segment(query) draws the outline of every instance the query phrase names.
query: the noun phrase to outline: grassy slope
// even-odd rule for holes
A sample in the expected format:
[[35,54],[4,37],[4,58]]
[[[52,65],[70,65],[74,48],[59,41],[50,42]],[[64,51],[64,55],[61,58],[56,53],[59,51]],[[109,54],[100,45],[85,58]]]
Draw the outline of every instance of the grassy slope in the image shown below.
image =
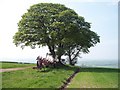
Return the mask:
[[1,63],[0,64],[1,67],[0,68],[5,68],[3,69],[9,68],[13,68],[24,67],[31,66],[35,66],[35,64],[26,64],[14,63],[3,62]]
[[118,88],[118,70],[116,69],[98,68],[82,68],[80,72],[77,74],[75,78],[74,77],[71,83],[68,87],[69,88]]
[[56,69],[49,68],[48,67],[46,71],[48,72],[43,72],[33,69],[29,69],[21,70],[17,71],[7,72],[2,73],[2,87],[5,88],[56,88],[60,87],[63,83],[63,81],[67,79],[69,75],[70,76],[73,73],[76,68],[74,67],[64,67],[60,68],[56,68]]

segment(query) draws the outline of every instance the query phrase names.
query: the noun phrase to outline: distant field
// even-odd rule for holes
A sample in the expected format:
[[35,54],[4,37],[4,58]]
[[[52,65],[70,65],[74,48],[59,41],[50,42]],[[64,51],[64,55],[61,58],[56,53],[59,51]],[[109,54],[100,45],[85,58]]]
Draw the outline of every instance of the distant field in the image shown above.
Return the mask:
[[31,68],[17,71],[5,72],[1,73],[2,75],[2,87],[5,88],[56,88],[60,87],[63,83],[63,81],[65,81],[74,71],[74,69],[75,71],[77,67],[63,66],[65,67],[53,68],[48,68],[47,67],[46,72],[39,71],[35,69],[33,69]]
[[68,87],[69,88],[118,88],[118,69],[114,69],[100,68],[82,68],[80,72],[77,74]]
[[12,68],[23,67],[32,66],[36,66],[36,64],[25,64],[17,63],[5,62],[0,62],[0,66],[2,66],[0,68],[6,69],[7,68]]

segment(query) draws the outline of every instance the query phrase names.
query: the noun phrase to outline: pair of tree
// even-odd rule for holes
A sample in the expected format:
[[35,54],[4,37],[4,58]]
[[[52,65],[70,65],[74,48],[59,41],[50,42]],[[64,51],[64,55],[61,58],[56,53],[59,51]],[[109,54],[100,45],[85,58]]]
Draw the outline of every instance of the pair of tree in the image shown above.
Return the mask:
[[54,59],[57,57],[58,58],[60,63],[61,63],[61,57],[62,55],[66,55],[69,57],[69,61],[71,65],[73,65],[75,64],[77,60],[76,60],[80,53],[80,52],[87,53],[89,52],[89,48],[94,46],[99,42],[100,42],[99,36],[94,32],[90,30],[91,24],[85,21],[85,20],[83,17],[78,15],[75,11],[60,4],[44,3],[40,3],[32,6],[28,10],[22,17],[18,24],[18,32],[16,32],[13,38],[16,46],[21,45],[22,49],[23,48],[26,46],[31,46],[29,47],[34,48],[37,46],[41,47],[42,46],[48,46],[49,50],[51,54]]

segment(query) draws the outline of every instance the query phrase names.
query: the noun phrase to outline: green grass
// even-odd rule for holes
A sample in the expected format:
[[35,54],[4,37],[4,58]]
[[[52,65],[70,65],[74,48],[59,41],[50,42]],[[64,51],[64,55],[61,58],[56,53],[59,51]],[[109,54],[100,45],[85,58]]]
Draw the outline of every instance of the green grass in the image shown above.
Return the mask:
[[7,62],[3,62],[1,63],[0,61],[0,65],[1,67],[0,68],[6,69],[7,68],[15,68],[22,67],[33,66],[37,66],[34,64],[25,64],[17,63]]
[[39,71],[35,69],[30,68],[28,69],[16,71],[6,72],[0,73],[1,75],[2,73],[2,88],[56,88],[60,87],[63,83],[63,81],[65,81],[74,71],[74,69],[75,71],[77,67],[63,66],[65,67],[53,68],[48,68],[47,67],[46,72]]
[[[30,68],[24,70],[20,70],[16,71],[6,72],[0,73],[1,76],[2,74],[2,88],[57,88],[64,84],[63,83],[74,71],[77,67],[63,66],[65,67],[50,68],[46,68],[46,72],[42,72],[42,71]],[[118,69],[99,68],[81,68],[79,73],[75,76],[70,84],[69,86],[68,84],[68,88],[118,88]],[[3,68],[11,68],[27,66],[33,65],[35,64],[25,64],[7,63],[1,63],[3,64]]]
[[81,68],[80,72],[74,77],[72,81],[68,87],[69,88],[118,88],[118,69],[114,69],[100,68]]

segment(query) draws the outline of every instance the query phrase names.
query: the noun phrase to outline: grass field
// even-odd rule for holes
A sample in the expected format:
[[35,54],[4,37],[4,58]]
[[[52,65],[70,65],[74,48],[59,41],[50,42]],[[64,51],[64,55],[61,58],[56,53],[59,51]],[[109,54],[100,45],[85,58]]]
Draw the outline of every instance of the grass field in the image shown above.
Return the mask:
[[2,66],[0,68],[6,69],[7,68],[15,68],[22,67],[33,66],[37,66],[34,64],[24,64],[18,63],[6,62],[0,62],[0,66]]
[[60,87],[63,83],[63,81],[65,81],[74,71],[74,69],[75,71],[77,67],[73,67],[65,66],[64,67],[54,68],[48,68],[47,67],[46,72],[39,71],[35,69],[30,68],[28,69],[16,71],[6,72],[0,73],[1,75],[2,73],[2,88],[56,88]]
[[[41,71],[39,70],[33,69],[31,68],[22,70],[7,72],[0,73],[0,77],[2,74],[2,88],[57,88],[64,84],[62,83],[79,67],[63,66],[65,67],[61,66],[63,67],[51,68],[46,68],[46,72]],[[68,88],[118,88],[118,69],[99,68],[98,68],[80,68],[80,72],[74,77],[72,81],[68,86]],[[3,63],[2,67],[5,68],[13,68],[18,67],[31,66],[35,64],[25,64],[7,63]]]
[[118,88],[118,69],[114,69],[100,68],[81,68],[81,71],[74,77],[72,81],[68,87],[69,88]]

